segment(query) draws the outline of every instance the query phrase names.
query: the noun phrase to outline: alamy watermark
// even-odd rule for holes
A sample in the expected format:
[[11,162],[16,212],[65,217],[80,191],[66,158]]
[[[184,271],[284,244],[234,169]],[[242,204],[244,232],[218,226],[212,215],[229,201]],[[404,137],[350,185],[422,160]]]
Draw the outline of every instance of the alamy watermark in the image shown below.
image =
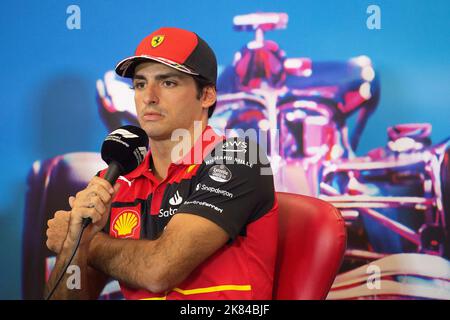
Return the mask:
[[377,5],[369,5],[367,8],[366,13],[370,16],[368,16],[366,21],[366,25],[369,30],[380,30],[381,28],[381,10],[379,6]]
[[81,29],[81,10],[79,6],[77,5],[69,5],[66,10],[66,13],[69,15],[66,20],[66,25],[67,29],[72,30],[77,30]]
[[[171,158],[173,162],[186,161],[186,164],[201,164],[204,160],[212,162],[216,164],[242,164],[251,167],[256,164],[261,165],[261,175],[272,175],[272,171],[269,165],[271,163],[266,155],[279,155],[279,130],[268,131],[264,130],[248,129],[244,131],[243,129],[229,129],[225,130],[225,136],[229,138],[222,144],[216,144],[221,148],[215,147],[214,158],[206,159],[211,150],[203,149],[204,143],[213,142],[215,135],[213,131],[205,131],[202,136],[202,121],[194,121],[194,127],[193,138],[189,130],[183,128],[177,129],[172,132],[171,141],[177,142],[171,153]],[[192,142],[202,138],[202,143],[197,143],[192,147]],[[183,155],[189,154],[190,149],[192,148],[189,159],[183,158]],[[270,144],[270,153],[268,148]]]
[[71,275],[67,277],[66,284],[66,285],[69,290],[80,290],[81,288],[81,271],[79,266],[75,265],[70,265],[67,269],[66,273]]

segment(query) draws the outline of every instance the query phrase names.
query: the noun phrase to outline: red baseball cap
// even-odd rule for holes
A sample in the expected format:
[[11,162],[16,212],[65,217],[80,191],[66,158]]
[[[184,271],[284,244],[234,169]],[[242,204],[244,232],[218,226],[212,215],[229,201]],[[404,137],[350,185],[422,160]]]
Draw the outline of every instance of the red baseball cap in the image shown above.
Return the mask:
[[164,27],[157,30],[144,38],[138,46],[133,56],[124,59],[117,64],[115,70],[118,75],[123,77],[132,78],[134,74],[136,66],[141,63],[150,60],[159,62],[185,73],[193,75],[197,75],[215,84],[217,79],[217,61],[214,52],[203,39],[193,32],[178,28],[168,27]]

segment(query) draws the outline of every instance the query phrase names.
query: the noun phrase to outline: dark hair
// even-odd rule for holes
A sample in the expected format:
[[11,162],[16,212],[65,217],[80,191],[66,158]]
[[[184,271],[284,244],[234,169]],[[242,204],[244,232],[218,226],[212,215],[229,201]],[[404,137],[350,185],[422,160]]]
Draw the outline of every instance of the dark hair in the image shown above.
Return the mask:
[[[203,78],[199,76],[193,76],[193,78],[195,82],[197,90],[197,99],[200,99],[202,96],[204,87],[213,86],[216,90],[216,85],[210,81]],[[213,105],[208,108],[208,117],[209,119],[212,115],[215,109],[217,102],[216,100]]]

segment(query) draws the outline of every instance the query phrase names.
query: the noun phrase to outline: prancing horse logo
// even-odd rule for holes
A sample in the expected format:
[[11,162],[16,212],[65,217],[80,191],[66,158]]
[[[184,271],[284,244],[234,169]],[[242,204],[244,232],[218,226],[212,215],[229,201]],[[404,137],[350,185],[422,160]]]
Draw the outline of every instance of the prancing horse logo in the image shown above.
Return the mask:
[[158,36],[154,36],[151,41],[151,46],[154,48],[160,45],[164,40],[165,36],[161,35],[156,35]]

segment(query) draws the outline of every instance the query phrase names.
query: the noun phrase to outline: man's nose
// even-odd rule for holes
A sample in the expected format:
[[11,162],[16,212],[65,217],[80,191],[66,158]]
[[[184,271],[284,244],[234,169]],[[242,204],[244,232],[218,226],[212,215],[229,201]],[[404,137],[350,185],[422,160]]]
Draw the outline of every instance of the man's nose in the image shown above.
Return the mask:
[[152,104],[158,104],[159,100],[159,96],[158,89],[156,84],[148,83],[147,87],[145,88],[144,95],[144,100],[145,104],[149,105]]

